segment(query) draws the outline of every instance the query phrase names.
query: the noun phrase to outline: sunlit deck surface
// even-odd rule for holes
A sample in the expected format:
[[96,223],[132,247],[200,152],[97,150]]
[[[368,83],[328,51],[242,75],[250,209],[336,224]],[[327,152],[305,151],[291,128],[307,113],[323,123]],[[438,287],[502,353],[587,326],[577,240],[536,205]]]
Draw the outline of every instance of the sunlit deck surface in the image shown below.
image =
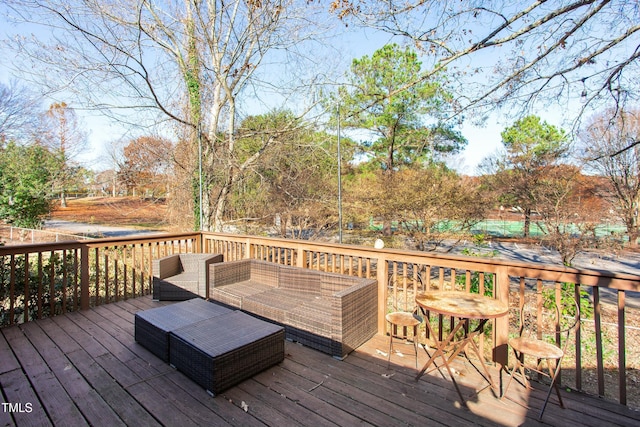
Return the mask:
[[[121,425],[213,426],[376,425],[436,425],[459,426],[482,425],[532,425],[583,426],[640,425],[640,413],[611,402],[577,393],[563,393],[566,409],[560,409],[553,395],[541,424],[536,420],[545,392],[539,387],[530,394],[514,383],[509,391],[511,399],[499,400],[469,363],[455,362],[462,393],[468,398],[468,409],[461,406],[453,384],[435,370],[416,382],[414,360],[410,345],[404,358],[394,357],[395,362],[388,369],[386,355],[388,339],[379,335],[341,361],[288,341],[285,347],[285,361],[215,397],[134,342],[134,312],[162,305],[146,297],[106,305],[93,309],[3,329],[0,335],[0,381],[3,401],[13,404],[11,412],[6,404],[0,412],[0,425],[114,426]],[[425,363],[426,356],[421,349],[419,364]]]

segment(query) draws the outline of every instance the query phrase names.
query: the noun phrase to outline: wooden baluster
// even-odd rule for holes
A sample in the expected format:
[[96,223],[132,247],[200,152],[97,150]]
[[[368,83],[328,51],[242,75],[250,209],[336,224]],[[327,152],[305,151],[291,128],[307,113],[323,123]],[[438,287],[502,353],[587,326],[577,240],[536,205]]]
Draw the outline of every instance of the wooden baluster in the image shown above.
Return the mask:
[[605,392],[603,357],[603,342],[602,337],[601,314],[602,307],[600,302],[599,287],[593,287],[594,311],[594,320],[596,344],[597,364],[598,394],[600,396],[604,396]]
[[73,273],[73,300],[74,302],[73,307],[73,311],[78,311],[79,307],[79,298],[80,300],[79,293],[79,261],[78,255],[80,250],[76,248],[74,251]]
[[15,255],[11,253],[10,258],[10,276],[9,297],[10,301],[9,302],[9,324],[15,324],[15,290],[16,278],[15,259]]
[[136,282],[137,282],[136,277],[137,272],[136,259],[137,246],[135,243],[132,247],[131,256],[131,265],[132,291],[132,295],[134,298],[138,296]]
[[25,279],[24,288],[24,307],[23,320],[26,324],[29,320],[29,307],[30,291],[29,287],[30,283],[29,270],[29,254],[25,252],[24,258],[25,256],[25,266],[24,275]]
[[118,303],[120,295],[119,272],[119,258],[117,252],[117,248],[114,247],[114,263],[113,261],[114,269],[114,301]]
[[63,249],[62,256],[62,260],[63,258],[62,265],[63,269],[62,286],[62,313],[67,313],[67,290],[68,270],[67,255],[67,251]]
[[[577,327],[575,331],[575,350],[576,388],[578,390],[582,390],[582,378],[581,347],[582,349],[581,340],[581,327]],[[580,306],[581,308],[581,298],[580,285],[575,283],[574,288],[574,297]],[[578,320],[581,322],[581,319]]]
[[49,291],[50,293],[49,298],[49,317],[55,316],[56,289],[55,288],[55,262],[54,260],[55,256],[55,252],[51,251],[49,260],[50,266]]
[[110,298],[110,292],[109,267],[109,263],[108,248],[105,248],[104,255],[104,266],[105,276],[104,280],[105,284],[105,304],[111,303]]
[[38,283],[37,296],[38,294],[37,301],[37,308],[38,318],[42,318],[43,314],[43,285],[44,287],[43,280],[43,256],[42,252],[38,252]]
[[[465,270],[465,290],[466,292],[470,292],[471,290],[471,282],[472,272],[469,270]],[[483,294],[482,290],[478,292],[481,294]]]
[[620,403],[623,405],[627,405],[627,393],[626,364],[626,346],[625,335],[626,337],[625,328],[625,290],[618,290],[617,294],[618,300],[617,299],[618,307],[618,351],[619,399]]

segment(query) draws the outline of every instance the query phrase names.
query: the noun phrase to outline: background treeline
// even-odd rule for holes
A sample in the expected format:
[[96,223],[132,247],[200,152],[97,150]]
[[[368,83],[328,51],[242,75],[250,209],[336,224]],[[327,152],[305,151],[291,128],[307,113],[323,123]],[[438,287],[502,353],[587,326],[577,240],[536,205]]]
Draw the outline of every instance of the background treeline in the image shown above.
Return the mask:
[[[81,167],[76,157],[86,149],[86,135],[73,107],[59,102],[40,112],[36,98],[22,85],[2,86],[0,186],[0,219],[20,226],[37,227],[56,197],[64,204],[68,193],[110,196],[129,195],[168,199],[171,224],[178,229],[228,229],[306,239],[335,237],[339,228],[353,230],[354,239],[372,232],[386,237],[388,244],[430,250],[467,238],[480,221],[514,211],[523,222],[523,238],[530,238],[532,224],[543,234],[537,238],[560,252],[566,265],[585,247],[619,244],[637,245],[640,180],[639,144],[628,144],[639,138],[638,111],[605,111],[590,118],[582,128],[570,134],[534,115],[524,116],[502,131],[502,149],[485,157],[478,177],[462,176],[453,167],[467,142],[447,115],[453,100],[442,72],[413,85],[422,71],[417,55],[410,49],[388,44],[370,56],[354,60],[347,76],[348,84],[322,97],[324,120],[309,121],[287,109],[246,117],[234,126],[232,135],[222,131],[206,138],[177,127],[173,138],[148,135],[114,141],[109,150],[111,169],[97,174]],[[602,224],[623,224],[627,237],[602,233]],[[381,223],[379,231],[372,231],[371,220]]]

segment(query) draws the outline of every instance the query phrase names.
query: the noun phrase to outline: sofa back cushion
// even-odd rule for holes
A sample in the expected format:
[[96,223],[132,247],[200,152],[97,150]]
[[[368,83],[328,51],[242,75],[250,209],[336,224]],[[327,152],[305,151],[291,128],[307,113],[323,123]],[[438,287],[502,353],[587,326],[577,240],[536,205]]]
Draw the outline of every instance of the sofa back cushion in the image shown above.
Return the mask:
[[346,289],[352,286],[356,283],[357,278],[349,276],[336,274],[325,274],[322,276],[321,289],[321,297],[330,297],[337,293]]
[[202,254],[184,253],[178,255],[180,260],[181,268],[181,272],[198,272],[201,265],[203,264],[204,260],[208,254]]
[[245,281],[249,280],[251,276],[251,270],[249,260],[242,260],[240,261],[235,261],[211,264],[209,268],[210,275],[209,279],[212,286],[217,287]]
[[279,270],[279,265],[274,263],[257,260],[250,260],[250,281],[258,283],[268,285],[272,287],[278,287],[280,271]]
[[279,288],[286,289],[307,294],[311,294],[319,296],[321,295],[321,277],[322,273],[307,269],[296,267],[280,266]]

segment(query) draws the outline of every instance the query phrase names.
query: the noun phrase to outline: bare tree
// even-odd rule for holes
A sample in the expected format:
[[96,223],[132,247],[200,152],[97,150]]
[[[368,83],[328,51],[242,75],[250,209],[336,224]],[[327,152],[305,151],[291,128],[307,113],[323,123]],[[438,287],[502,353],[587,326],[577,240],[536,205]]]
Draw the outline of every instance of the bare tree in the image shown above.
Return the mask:
[[7,85],[0,83],[0,144],[11,140],[24,141],[32,137],[39,126],[40,100],[38,96],[25,86],[14,81]]
[[[236,159],[236,123],[243,108],[243,96],[263,94],[268,97],[288,95],[277,86],[279,82],[270,71],[270,63],[283,62],[291,56],[304,55],[303,42],[314,38],[321,18],[313,15],[315,6],[292,0],[180,0],[158,1],[153,0],[108,2],[97,0],[10,0],[13,10],[25,20],[54,27],[54,40],[18,39],[15,47],[28,54],[29,65],[37,65],[34,77],[53,91],[73,91],[84,99],[86,105],[108,113],[124,123],[139,124],[147,114],[152,119],[167,118],[181,127],[180,133],[190,141],[189,149],[201,152],[201,158],[203,192],[202,203],[203,229],[220,228],[231,188],[243,171],[259,159],[261,151],[241,163]],[[265,148],[275,141],[268,139],[263,141]],[[184,166],[197,170],[198,163]],[[280,69],[278,76],[291,75]]]
[[[566,107],[571,100],[583,99],[580,115],[589,107],[594,109],[606,104],[622,109],[637,100],[638,60],[640,53],[640,11],[637,2],[625,0],[567,0],[551,2],[540,0],[510,2],[477,0],[447,2],[436,0],[335,0],[331,7],[342,19],[403,37],[419,48],[434,64],[432,74],[447,69],[452,84],[458,84],[458,113],[474,107],[491,108],[503,106],[507,103],[521,107],[520,111],[528,111],[536,102],[553,103]],[[431,74],[427,73],[421,78],[428,79]]]
[[53,103],[46,112],[43,119],[44,127],[43,133],[35,138],[48,148],[58,160],[59,167],[53,178],[53,184],[60,197],[62,207],[66,207],[66,193],[68,189],[75,181],[79,171],[79,166],[75,159],[85,149],[87,142],[87,135],[74,109],[65,103]]
[[[590,166],[598,173],[607,178],[613,191],[609,194],[619,218],[625,224],[630,245],[636,248],[640,230],[640,146],[636,143],[640,138],[640,110],[630,111],[604,112],[593,117],[584,127],[579,135],[584,151],[584,156]],[[613,119],[609,118],[615,114]]]

